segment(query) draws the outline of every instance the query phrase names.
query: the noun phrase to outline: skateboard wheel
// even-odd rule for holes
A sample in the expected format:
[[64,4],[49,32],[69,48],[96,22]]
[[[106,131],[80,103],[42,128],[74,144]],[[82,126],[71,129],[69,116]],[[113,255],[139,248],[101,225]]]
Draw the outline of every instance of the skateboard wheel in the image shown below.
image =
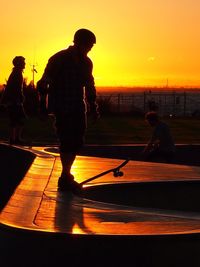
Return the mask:
[[118,177],[119,175],[119,171],[114,171],[113,175],[115,176],[113,177]]
[[114,177],[118,177],[121,176],[119,177],[123,176],[123,172],[121,171],[116,171],[113,173]]

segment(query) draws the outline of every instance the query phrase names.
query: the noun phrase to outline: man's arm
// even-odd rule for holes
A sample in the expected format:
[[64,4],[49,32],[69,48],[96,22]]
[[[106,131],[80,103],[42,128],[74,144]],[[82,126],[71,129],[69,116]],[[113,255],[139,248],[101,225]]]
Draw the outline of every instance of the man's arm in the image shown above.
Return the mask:
[[47,108],[47,95],[49,94],[53,87],[53,81],[54,81],[60,67],[61,63],[60,56],[60,52],[58,52],[58,53],[51,57],[48,61],[41,79],[39,80],[37,84],[37,88],[40,100],[40,113],[43,114],[43,115],[48,113]]
[[94,81],[94,76],[93,78],[92,72],[93,66],[91,61],[89,59],[88,62],[88,71],[86,79],[85,88],[85,94],[87,103],[89,107],[89,116],[90,114],[95,122],[100,116],[98,108],[98,105],[96,101],[96,89]]

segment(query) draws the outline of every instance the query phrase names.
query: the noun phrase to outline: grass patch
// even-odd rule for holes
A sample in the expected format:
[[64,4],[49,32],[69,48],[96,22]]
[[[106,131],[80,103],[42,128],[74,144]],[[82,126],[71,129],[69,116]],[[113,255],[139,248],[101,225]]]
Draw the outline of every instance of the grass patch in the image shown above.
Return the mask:
[[[122,115],[118,116],[102,116],[94,125],[88,120],[88,127],[86,135],[86,144],[133,144],[146,143],[150,137],[152,131],[151,127],[147,124],[143,118],[134,117]],[[191,144],[200,143],[200,120],[197,118],[173,118],[171,119],[167,118],[163,120],[170,126],[172,134],[176,143],[186,143]],[[29,117],[26,122],[24,132],[24,138],[31,140],[35,143],[42,143],[46,144],[57,143],[57,139],[53,125],[53,119],[49,117],[47,121],[42,121],[36,117]],[[8,138],[9,130],[8,119],[5,114],[0,114],[0,136],[1,140],[7,140]]]

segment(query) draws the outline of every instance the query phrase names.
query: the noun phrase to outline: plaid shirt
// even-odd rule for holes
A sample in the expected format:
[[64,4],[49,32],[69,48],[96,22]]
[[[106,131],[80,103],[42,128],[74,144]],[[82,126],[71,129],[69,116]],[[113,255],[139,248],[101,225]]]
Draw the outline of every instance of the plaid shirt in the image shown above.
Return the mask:
[[93,65],[91,60],[86,56],[80,55],[77,50],[74,46],[70,46],[70,47],[57,53],[50,58],[46,67],[43,75],[42,80],[46,80],[49,86],[48,91],[48,109],[54,113],[59,112],[70,114],[72,114],[75,112],[85,111],[85,101],[87,102],[92,110],[96,108],[96,91],[94,83],[94,79],[92,73]]

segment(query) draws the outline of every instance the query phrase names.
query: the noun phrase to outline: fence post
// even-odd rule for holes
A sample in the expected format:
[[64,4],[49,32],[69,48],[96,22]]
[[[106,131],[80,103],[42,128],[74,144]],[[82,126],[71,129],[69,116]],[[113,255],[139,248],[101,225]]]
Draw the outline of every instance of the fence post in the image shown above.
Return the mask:
[[177,114],[176,113],[176,94],[174,90],[173,92],[173,115]]
[[120,107],[120,99],[121,95],[119,93],[118,95],[118,112],[120,113],[121,108]]
[[186,92],[184,90],[184,118],[186,114]]
[[143,108],[145,114],[146,99],[146,92],[144,90],[144,94],[143,101],[144,99],[143,104]]

